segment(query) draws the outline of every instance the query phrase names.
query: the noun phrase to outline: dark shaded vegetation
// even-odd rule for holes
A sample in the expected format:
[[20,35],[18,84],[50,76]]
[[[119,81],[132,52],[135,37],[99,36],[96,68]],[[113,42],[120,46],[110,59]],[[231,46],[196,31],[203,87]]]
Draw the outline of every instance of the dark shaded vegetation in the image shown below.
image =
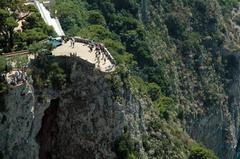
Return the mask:
[[61,67],[59,63],[55,61],[54,57],[46,56],[48,55],[39,55],[36,60],[33,61],[31,65],[32,71],[32,77],[34,81],[34,86],[38,89],[40,90],[46,88],[52,88],[55,90],[60,90],[63,88],[66,81],[66,76],[65,69]]
[[[6,81],[5,82],[5,78],[4,74],[7,70],[8,72],[10,68],[7,64],[7,59],[5,57],[1,56],[0,57],[0,112],[2,112],[6,111],[5,96],[6,92],[7,94],[10,88]],[[0,157],[1,159],[1,155],[0,153]]]
[[0,159],[3,159],[4,157],[3,153],[0,151]]
[[132,138],[131,140],[130,134],[126,132],[116,141],[115,145],[115,149],[117,150],[115,150],[119,159],[137,159],[137,155],[135,148],[136,144]]
[[200,145],[193,145],[191,149],[191,153],[189,159],[217,159],[217,158],[213,152],[211,150],[207,149]]

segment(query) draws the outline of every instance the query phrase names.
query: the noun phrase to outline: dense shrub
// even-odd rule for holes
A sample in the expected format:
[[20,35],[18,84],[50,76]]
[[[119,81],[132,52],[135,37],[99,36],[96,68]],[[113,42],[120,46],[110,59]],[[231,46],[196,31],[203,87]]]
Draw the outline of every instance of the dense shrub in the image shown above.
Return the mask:
[[[0,96],[1,96],[0,100],[0,104],[3,108],[5,106],[4,101],[3,95],[7,92],[9,88],[5,80],[1,75],[3,72],[3,71],[7,71],[7,61],[5,57],[4,56],[0,56]],[[2,108],[0,108],[1,109],[0,111],[4,109]]]
[[84,2],[77,0],[72,0],[70,1],[57,1],[56,4],[55,9],[58,11],[56,16],[59,18],[61,25],[66,33],[72,36],[76,36],[76,32],[77,32],[84,26],[86,26],[87,18],[88,16],[86,15],[87,11],[83,6],[84,4]]
[[130,137],[129,133],[125,133],[116,141],[116,145],[115,145],[117,156],[122,159],[137,159],[135,149],[135,143]]
[[62,89],[62,88],[66,81],[66,77],[65,73],[63,69],[59,67],[58,63],[52,63],[49,69],[50,69],[49,72],[49,78],[51,82],[51,84],[53,88],[54,89],[59,90],[57,89]]
[[161,94],[161,88],[159,87],[160,86],[155,83],[149,83],[148,86],[148,93],[151,99],[154,101],[158,99],[159,99],[159,98]]
[[204,146],[197,145],[193,145],[191,149],[191,153],[189,157],[189,159],[218,159],[218,157],[213,153],[214,152],[210,150],[203,147]]
[[105,26],[106,24],[105,18],[104,18],[102,14],[101,14],[97,11],[90,11],[88,17],[88,22],[91,24],[96,24]]
[[183,17],[177,16],[178,14],[174,15],[176,14],[172,14],[167,17],[165,22],[167,26],[170,37],[171,35],[174,38],[179,39],[183,39],[184,37],[184,35],[183,35],[187,27],[186,24],[187,24],[185,19]]

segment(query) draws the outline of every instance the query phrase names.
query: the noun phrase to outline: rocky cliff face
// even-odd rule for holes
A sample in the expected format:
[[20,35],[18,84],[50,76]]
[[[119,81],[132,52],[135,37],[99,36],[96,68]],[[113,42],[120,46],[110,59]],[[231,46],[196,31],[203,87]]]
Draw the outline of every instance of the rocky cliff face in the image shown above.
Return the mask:
[[238,147],[239,143],[239,124],[240,126],[239,119],[240,108],[239,101],[240,101],[239,96],[240,80],[239,82],[240,76],[239,55],[225,51],[223,53],[223,58],[228,62],[227,70],[230,76],[226,77],[225,81],[228,78],[228,83],[226,87],[226,92],[222,97],[222,101],[217,108],[213,107],[202,112],[199,112],[191,117],[186,119],[188,124],[188,131],[191,136],[198,141],[204,143],[208,147],[213,149],[217,153],[220,158],[224,159],[226,158],[233,159],[237,158]]
[[[71,67],[70,80],[66,88],[58,92],[51,90],[35,90],[32,88],[32,93],[25,96],[21,96],[21,91],[24,86],[13,88],[6,96],[5,101],[7,108],[5,112],[1,112],[1,123],[0,128],[1,132],[0,141],[0,150],[5,159],[12,158],[21,159],[26,158],[39,159],[73,158],[84,158],[88,159],[95,158],[116,158],[114,151],[114,146],[116,139],[120,137],[127,129],[136,140],[144,134],[145,130],[144,125],[143,110],[148,104],[142,99],[137,99],[128,89],[123,87],[119,90],[120,94],[117,95],[113,92],[114,86],[111,78],[117,78],[120,84],[123,84],[120,77],[117,75],[104,74],[94,69],[93,66],[77,58],[69,59],[67,67]],[[41,102],[38,101],[38,92],[43,92],[46,98]],[[143,151],[141,142],[139,141],[137,145],[139,153]],[[116,99],[121,97],[121,101]]]
[[[188,45],[188,40],[184,40],[183,35],[187,35],[185,32],[180,36],[176,38],[176,34],[171,32],[173,27],[173,31],[180,31],[182,27],[177,27],[177,25],[186,27],[187,32],[192,33],[202,34],[203,30],[199,31],[198,26],[194,26],[193,21],[199,18],[198,16],[204,13],[202,9],[198,14],[198,8],[194,8],[194,2],[188,6],[181,3],[177,4],[177,2],[170,3],[164,2],[152,2],[143,7],[150,9],[147,11],[150,22],[148,23],[149,31],[149,38],[151,42],[149,45],[152,51],[163,63],[167,63],[166,71],[166,78],[170,80],[173,79],[170,85],[170,94],[177,97],[179,109],[182,109],[183,118],[181,119],[187,133],[196,141],[203,144],[214,151],[220,159],[236,159],[239,145],[239,107],[240,109],[239,100],[239,50],[238,46],[239,40],[239,27],[234,21],[239,9],[235,8],[226,20],[222,12],[219,10],[220,6],[218,1],[211,1],[214,3],[205,6],[211,6],[211,11],[206,7],[205,13],[209,14],[203,18],[206,22],[211,14],[215,14],[214,18],[209,21],[215,20],[215,28],[213,32],[209,32],[197,37],[197,40],[200,40],[197,45],[192,43],[193,48],[187,50],[183,49],[184,45]],[[214,44],[214,36],[219,34],[223,40],[222,45]],[[168,16],[180,21],[169,27],[167,21]],[[210,27],[212,23],[205,23],[204,26]],[[161,52],[162,48],[167,48],[165,52]],[[173,43],[169,44],[166,39],[168,39]],[[184,16],[186,22],[181,22]],[[158,31],[152,31],[154,27]],[[191,36],[190,40],[195,41]],[[175,13],[177,9],[178,14]],[[224,31],[220,30],[221,27]],[[181,15],[179,18],[177,15]],[[183,12],[180,11],[182,8]]]
[[[38,157],[39,151],[39,145],[36,141],[36,137],[40,129],[45,109],[49,107],[51,98],[56,98],[56,96],[53,96],[53,93],[49,93],[48,99],[43,103],[38,103],[37,96],[34,89],[31,84],[24,84],[17,87],[12,88],[4,97],[5,109],[0,112],[1,122],[0,129],[1,133],[0,140],[0,153],[1,153],[0,157],[4,159],[8,159],[12,158],[21,159],[27,158],[36,159],[40,157]],[[28,94],[22,95],[26,88],[28,88]]]
[[101,158],[116,158],[115,154],[113,151],[114,143],[119,136],[123,135],[124,127],[127,127],[133,133],[136,138],[140,136],[144,132],[143,109],[146,105],[143,101],[137,100],[129,91],[124,88],[120,88],[122,98],[121,102],[117,102],[114,94],[111,82],[112,75],[105,75],[100,72],[96,71],[92,68],[87,67],[78,62],[73,64],[73,68],[71,74],[71,85],[61,92],[59,98],[53,101],[45,114],[43,121],[43,125],[37,137],[41,146],[40,151],[40,158],[45,158],[50,154],[51,158],[79,158],[79,157],[88,159]]
[[36,143],[34,140],[32,132],[34,125],[33,126],[35,116],[34,107],[35,103],[34,94],[31,93],[27,96],[21,96],[22,89],[26,86],[22,85],[10,91],[5,97],[5,103],[6,107],[5,111],[0,113],[1,122],[0,129],[1,133],[0,140],[0,150],[2,155],[6,158],[26,158],[26,155],[32,158],[34,158],[36,151]]

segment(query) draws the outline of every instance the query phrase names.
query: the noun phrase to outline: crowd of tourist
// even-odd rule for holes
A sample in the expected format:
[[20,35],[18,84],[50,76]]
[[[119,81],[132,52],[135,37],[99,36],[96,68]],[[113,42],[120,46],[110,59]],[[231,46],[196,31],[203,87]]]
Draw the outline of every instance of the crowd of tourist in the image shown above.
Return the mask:
[[96,51],[94,52],[95,54],[95,62],[96,60],[97,67],[99,67],[101,59],[102,60],[104,61],[103,65],[105,65],[107,58],[107,52],[104,45],[99,43],[95,43],[92,41],[88,43],[88,46],[90,50],[88,51],[91,52]]
[[21,87],[20,94],[22,96],[26,96],[32,93],[32,90],[30,85],[28,81],[27,74],[26,72],[19,69],[17,70],[11,71],[7,73],[5,72],[1,73],[0,76],[0,80],[2,81],[6,81],[8,85],[15,87],[21,86],[24,85],[24,87]]
[[4,75],[6,80],[9,85],[11,85],[16,86],[23,83],[27,81],[27,77],[26,72],[25,72],[21,70],[15,70],[17,71],[13,71],[8,73]]
[[[70,47],[73,48],[75,47],[75,43],[81,43],[88,47],[90,53],[94,53],[95,55],[95,59],[96,67],[100,68],[100,62],[103,65],[105,65],[108,59],[109,60],[110,60],[112,64],[110,69],[113,67],[114,67],[115,62],[116,61],[112,60],[111,54],[110,56],[109,53],[105,47],[104,44],[100,43],[97,43],[92,40],[84,39],[80,37],[71,37],[66,39],[68,40],[66,41],[70,41]],[[70,53],[70,56],[73,56],[77,53]]]

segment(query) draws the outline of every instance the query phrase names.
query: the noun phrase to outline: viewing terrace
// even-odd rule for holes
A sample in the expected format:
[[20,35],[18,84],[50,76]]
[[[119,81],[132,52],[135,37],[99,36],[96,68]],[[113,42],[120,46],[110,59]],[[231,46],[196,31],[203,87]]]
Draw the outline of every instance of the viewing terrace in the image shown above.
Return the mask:
[[[64,43],[53,50],[52,52],[54,56],[76,56],[89,62],[95,64],[95,67],[101,71],[104,72],[111,72],[115,70],[115,61],[107,49],[103,46],[103,48],[99,50],[98,51],[97,45],[99,44],[92,44],[91,40],[87,40],[79,38],[74,38],[75,43],[73,47],[71,44],[71,40],[69,40],[65,43]],[[91,46],[92,45],[92,52],[91,50]]]

